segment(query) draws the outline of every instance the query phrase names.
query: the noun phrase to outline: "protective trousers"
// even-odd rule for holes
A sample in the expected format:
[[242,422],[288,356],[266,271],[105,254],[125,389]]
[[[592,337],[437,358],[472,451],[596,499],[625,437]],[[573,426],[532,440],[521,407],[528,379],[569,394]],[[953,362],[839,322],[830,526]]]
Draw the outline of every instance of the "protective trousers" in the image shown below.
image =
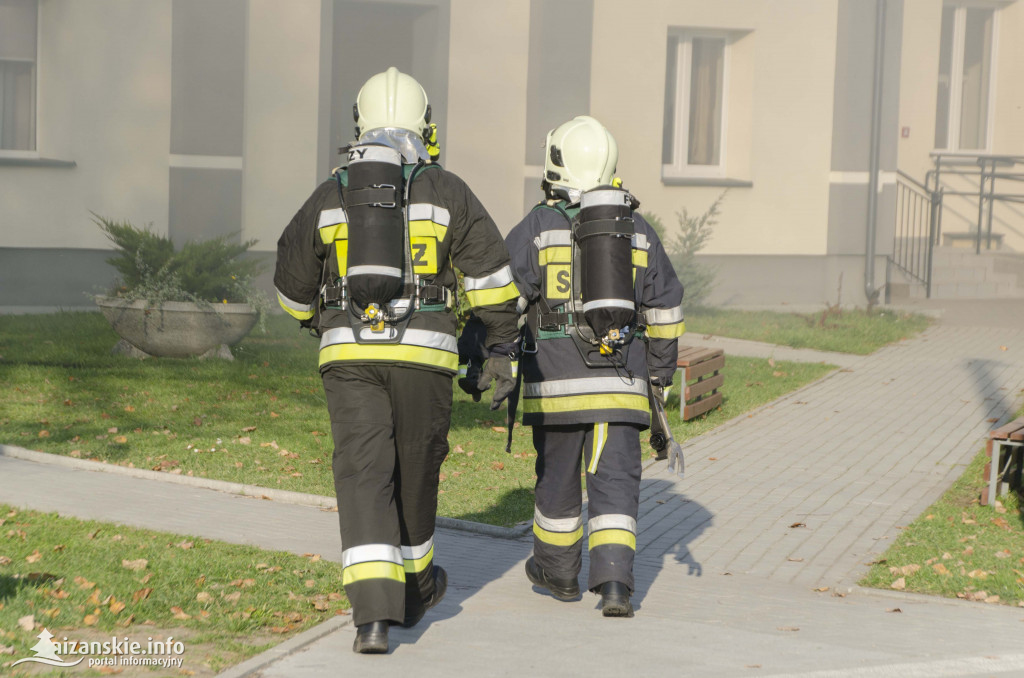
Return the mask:
[[586,469],[590,566],[587,588],[594,591],[608,581],[622,582],[632,593],[634,586],[633,567],[636,545],[636,529],[641,471],[641,452],[638,427],[630,424],[599,423],[557,426],[533,426],[533,442],[537,451],[534,535],[534,554],[537,564],[555,578],[574,579],[581,569],[583,528],[582,518],[581,453]]
[[452,379],[448,375],[421,369],[386,364],[378,365],[332,365],[322,373],[334,440],[333,469],[341,533],[344,589],[350,601],[356,626],[385,619],[400,622],[434,592],[433,565],[433,541],[440,467],[448,452],[447,438],[452,406]]

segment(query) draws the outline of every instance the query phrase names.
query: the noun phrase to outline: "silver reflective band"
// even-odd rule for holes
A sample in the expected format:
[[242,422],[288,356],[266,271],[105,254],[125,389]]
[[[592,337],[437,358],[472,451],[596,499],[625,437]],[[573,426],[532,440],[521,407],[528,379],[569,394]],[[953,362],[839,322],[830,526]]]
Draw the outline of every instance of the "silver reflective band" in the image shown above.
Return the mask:
[[510,267],[507,265],[495,272],[486,276],[478,278],[472,278],[468,276],[464,276],[464,287],[466,291],[471,291],[485,289],[500,288],[505,286],[514,281]]
[[635,308],[634,302],[620,299],[604,299],[600,300],[594,300],[583,304],[583,311],[585,312],[601,308],[610,308],[608,307],[629,309],[631,310]]
[[683,310],[682,305],[669,309],[653,308],[645,310],[644,313],[648,324],[674,324],[684,320]]
[[521,314],[525,312],[529,304],[528,300],[521,295],[517,301],[517,313]]
[[359,563],[383,561],[403,565],[402,553],[398,547],[386,544],[369,544],[342,550],[342,567],[348,567]]
[[350,164],[356,164],[362,162],[378,162],[398,165],[402,165],[402,154],[391,145],[361,144],[351,148],[348,153],[348,160]]
[[635,534],[637,529],[637,523],[635,519],[630,516],[622,514],[607,514],[591,518],[588,523],[588,531],[592,533],[602,530],[609,529],[621,529]]
[[557,519],[549,518],[543,515],[538,508],[535,507],[535,522],[538,527],[550,532],[567,533],[571,533],[582,527],[582,517],[565,518]]
[[644,234],[638,233],[634,233],[631,240],[633,249],[648,250],[650,245],[647,236]]
[[459,365],[458,373],[460,377],[464,377],[467,375],[468,371],[468,365]]
[[401,270],[394,267],[367,265],[360,265],[348,268],[347,273],[348,276],[361,275],[380,275],[390,277],[400,278],[404,276]]
[[417,560],[425,557],[433,546],[433,537],[423,544],[412,546],[401,545],[401,554],[404,559],[411,560]]
[[567,229],[561,229],[557,230],[551,230],[543,231],[534,238],[534,242],[538,249],[542,249],[553,246],[566,246],[571,244],[571,232]]
[[300,312],[308,312],[313,308],[312,304],[305,304],[292,300],[283,294],[280,290],[276,290],[280,303],[290,309]]
[[555,397],[571,395],[610,393],[634,393],[646,397],[648,392],[647,381],[640,379],[635,380],[631,385],[616,377],[589,377],[575,379],[551,380],[540,382],[528,382],[523,385],[524,397]]
[[[453,335],[421,329],[407,329],[399,345],[413,345],[442,350],[458,354],[457,340]],[[320,349],[326,348],[327,346],[339,344],[355,343],[355,337],[352,329],[347,327],[340,327],[327,330],[321,338]]]
[[333,208],[335,209],[324,210],[320,212],[318,224],[318,228],[336,225],[342,223],[347,223],[347,216],[342,208]]
[[448,226],[450,223],[450,214],[447,209],[427,203],[416,203],[409,205],[408,212],[408,217],[409,221],[429,220],[443,226]]
[[593,190],[583,193],[581,197],[581,208],[606,205],[629,205],[628,195],[625,191],[617,189],[607,189],[603,190]]
[[399,128],[375,128],[364,133],[359,139],[360,143],[379,143],[388,145],[400,152],[405,162],[409,164],[414,164],[420,159],[429,161],[429,155],[421,138],[410,130]]

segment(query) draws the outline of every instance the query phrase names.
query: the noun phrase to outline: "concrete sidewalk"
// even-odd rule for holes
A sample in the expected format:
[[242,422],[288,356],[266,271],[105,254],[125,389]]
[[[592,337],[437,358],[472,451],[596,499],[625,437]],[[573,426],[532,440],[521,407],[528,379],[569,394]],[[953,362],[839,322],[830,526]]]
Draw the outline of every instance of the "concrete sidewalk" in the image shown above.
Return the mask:
[[[944,323],[917,338],[847,362],[829,377],[689,442],[685,480],[669,474],[662,461],[645,468],[638,536],[636,618],[603,619],[592,593],[571,604],[534,592],[521,569],[532,548],[529,537],[503,539],[449,529],[438,530],[436,559],[450,571],[449,595],[415,629],[392,629],[390,656],[357,656],[350,651],[354,629],[337,619],[225,673],[229,676],[416,675],[547,675],[798,676],[805,678],[913,676],[1024,676],[1024,609],[859,589],[854,583],[904,526],[939,496],[977,452],[987,431],[1012,413],[1024,384],[1024,328]],[[341,557],[335,515],[314,507],[257,500],[210,490],[0,456],[0,502],[273,548]],[[755,345],[749,353],[791,360],[789,352]],[[727,351],[740,355],[743,345],[731,344]]]

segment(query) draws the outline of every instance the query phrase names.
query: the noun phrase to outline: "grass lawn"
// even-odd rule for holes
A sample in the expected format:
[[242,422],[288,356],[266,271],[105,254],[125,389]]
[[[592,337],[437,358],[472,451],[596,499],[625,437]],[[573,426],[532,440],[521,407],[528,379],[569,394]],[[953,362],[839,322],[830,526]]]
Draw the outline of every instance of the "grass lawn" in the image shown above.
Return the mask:
[[713,335],[779,344],[799,348],[806,348],[862,355],[870,354],[884,345],[914,336],[927,328],[931,320],[924,315],[893,312],[889,310],[874,310],[870,314],[861,309],[839,311],[827,309],[811,314],[783,313],[763,311],[742,311],[717,308],[697,308],[687,312],[686,323],[689,332],[700,335]]
[[[302,556],[213,541],[21,510],[0,504],[0,673],[7,675],[39,675],[42,664],[26,663],[10,668],[15,660],[36,655],[31,651],[44,627],[54,636],[54,641],[110,641],[112,636],[138,641],[176,639],[185,645],[181,667],[161,670],[158,675],[211,675],[337,614],[346,614],[349,605],[341,589],[341,564],[322,560],[318,554]],[[113,667],[88,669],[88,658],[74,669],[76,676],[116,672]],[[78,655],[59,653],[64,661],[74,661]]]
[[995,603],[1024,606],[1024,503],[1013,493],[1003,496],[997,506],[980,505],[979,499],[982,488],[986,485],[982,475],[987,458],[983,450],[971,463],[958,481],[933,505],[902,531],[896,540],[860,583],[868,587],[902,590]]
[[[235,349],[236,361],[138,360],[108,354],[118,339],[99,313],[67,313],[54,315],[0,316],[0,378],[6,387],[0,394],[0,442],[47,452],[123,465],[310,493],[334,496],[330,466],[332,443],[325,401],[316,368],[317,342],[283,315],[268,318],[268,334],[254,333]],[[533,511],[534,455],[528,429],[516,428],[513,455],[505,454],[504,410],[492,413],[485,402],[475,403],[457,388],[450,437],[451,453],[443,468],[439,509],[442,515],[507,526],[530,519]],[[669,402],[670,419],[676,438],[682,441],[819,378],[832,368],[816,364],[795,364],[727,356],[723,407],[702,418],[684,423],[679,420],[677,387]]]

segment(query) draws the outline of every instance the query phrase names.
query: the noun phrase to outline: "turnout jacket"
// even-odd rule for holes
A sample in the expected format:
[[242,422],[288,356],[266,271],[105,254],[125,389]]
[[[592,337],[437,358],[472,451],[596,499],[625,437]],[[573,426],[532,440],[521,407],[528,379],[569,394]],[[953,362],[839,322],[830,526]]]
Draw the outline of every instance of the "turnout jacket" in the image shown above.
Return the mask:
[[[340,202],[338,181],[333,176],[316,189],[291,220],[278,241],[274,282],[282,309],[306,325],[315,325],[321,334],[319,361],[321,371],[332,364],[395,363],[454,374],[458,367],[456,303],[423,304],[413,313],[400,344],[358,343],[347,310],[324,306],[320,286],[346,274],[348,229],[347,216]],[[464,274],[464,285],[470,305],[487,328],[487,346],[515,341],[518,335],[516,304],[519,294],[512,277],[508,256],[500,232],[478,199],[459,177],[433,163],[412,172],[408,214],[412,270],[424,284],[445,287],[452,299],[456,299],[458,281],[455,266]],[[341,169],[341,183],[347,187],[347,173]],[[405,167],[408,182],[411,165]]]
[[[554,329],[549,324],[537,329],[536,336],[527,336],[526,345],[536,345],[536,353],[525,352],[520,363],[524,383],[522,388],[523,425],[562,425],[562,424],[629,423],[646,427],[650,425],[648,362],[652,376],[669,385],[676,370],[677,338],[685,331],[682,311],[683,288],[654,229],[636,212],[632,213],[636,230],[632,239],[632,265],[634,271],[634,300],[647,325],[647,349],[639,336],[620,351],[625,355],[625,367],[589,367],[566,330],[567,325]],[[512,260],[514,278],[522,296],[518,308],[535,313],[542,296],[552,312],[572,313],[571,226],[567,217],[578,212],[578,206],[568,207],[563,201],[554,207],[544,203],[536,207],[509,234],[505,240]],[[575,319],[582,326],[586,324],[581,311]],[[535,334],[527,323],[527,335]]]

